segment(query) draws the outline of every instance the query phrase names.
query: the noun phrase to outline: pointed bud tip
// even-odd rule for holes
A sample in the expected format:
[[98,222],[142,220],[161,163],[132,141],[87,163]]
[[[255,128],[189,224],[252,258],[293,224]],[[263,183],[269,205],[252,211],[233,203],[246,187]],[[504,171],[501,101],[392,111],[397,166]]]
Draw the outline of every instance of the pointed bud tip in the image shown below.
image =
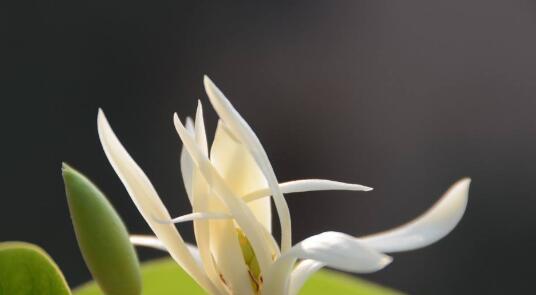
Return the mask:
[[71,166],[67,163],[66,162],[62,162],[61,171],[63,176],[65,177],[66,174],[70,174],[74,172],[76,172],[76,170]]

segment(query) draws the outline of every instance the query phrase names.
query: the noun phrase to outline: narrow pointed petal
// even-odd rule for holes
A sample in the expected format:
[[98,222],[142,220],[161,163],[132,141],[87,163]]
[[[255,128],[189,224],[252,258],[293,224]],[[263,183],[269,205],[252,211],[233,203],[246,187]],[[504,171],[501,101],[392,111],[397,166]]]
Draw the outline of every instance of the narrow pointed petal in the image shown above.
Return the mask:
[[233,217],[227,213],[221,212],[195,212],[189,214],[183,215],[179,217],[168,220],[155,220],[158,222],[164,224],[180,223],[194,221],[202,220],[217,219],[230,219]]
[[[373,189],[363,185],[347,183],[329,180],[319,179],[305,179],[303,180],[297,180],[280,183],[279,185],[281,192],[285,194],[290,193],[295,193],[313,191],[338,190],[361,191],[369,191]],[[247,202],[264,198],[269,196],[271,192],[269,188],[264,188],[259,190],[250,192],[242,198]]]
[[279,216],[281,227],[281,245],[282,253],[290,248],[292,243],[291,238],[291,226],[290,213],[286,202],[279,188],[277,179],[274,172],[267,155],[261,143],[251,128],[236,110],[224,95],[207,76],[204,76],[204,83],[207,94],[214,108],[222,120],[231,131],[248,149],[253,156],[265,176],[272,193],[271,193]]
[[[206,213],[201,216],[197,212],[189,215],[179,217],[172,220],[175,222],[193,221],[195,237],[196,241],[199,246],[197,254],[201,265],[209,278],[216,287],[223,294],[226,287],[222,282],[220,278],[220,274],[217,270],[214,261],[210,248],[209,225]],[[205,211],[210,209],[206,195],[206,183],[199,174],[199,172],[186,148],[183,147],[181,153],[181,170],[185,186],[192,209],[196,212]],[[199,102],[195,117],[195,123],[191,118],[187,117],[186,122],[186,129],[189,134],[194,137],[204,154],[207,154],[207,143],[201,103]]]
[[202,104],[200,100],[198,100],[198,104],[196,112],[195,123],[195,136],[196,142],[205,156],[208,156],[208,148],[207,139],[204,121],[203,115]]
[[[138,246],[146,247],[168,252],[166,247],[156,236],[140,235],[130,235],[130,242],[135,245]],[[190,253],[198,265],[200,266],[202,265],[200,256],[198,248],[194,245],[186,243],[186,245]]]
[[362,242],[371,247],[379,251],[389,253],[413,250],[427,246],[443,238],[454,229],[461,219],[465,211],[468,200],[468,193],[471,179],[465,178],[452,185],[446,193],[440,198],[438,202],[422,215],[414,220],[397,228],[384,232],[361,238]]
[[[183,181],[190,203],[192,203],[192,176],[194,168],[194,165],[190,156],[187,151],[183,147],[181,152],[180,161],[181,174],[183,179]],[[191,118],[186,118],[186,127],[187,131],[193,135],[195,132],[194,124]]]
[[326,266],[345,271],[359,273],[369,273],[377,271],[388,265],[392,260],[392,258],[379,252],[363,243],[359,239],[343,233],[335,232],[326,232],[310,237],[297,244],[279,258],[271,269],[268,277],[266,281],[266,290],[267,294],[287,294],[289,286],[288,280],[292,271],[292,267],[297,259],[308,259],[316,261]]
[[[235,224],[233,220],[225,220],[217,221],[213,220],[204,224],[208,225],[203,233],[200,230],[200,224],[205,222],[195,222],[196,228],[196,235],[202,234],[206,234],[206,245],[208,251],[211,255],[211,259],[213,270],[220,272],[216,279],[222,284],[221,288],[232,290],[231,292],[237,294],[249,294],[253,295],[253,290],[249,280],[248,270],[242,255],[241,249],[236,234]],[[198,211],[201,208],[224,211],[227,211],[220,201],[210,196],[210,189],[200,172],[196,171],[195,178],[197,189],[194,189],[194,202]],[[196,115],[196,127],[195,140],[200,150],[204,157],[208,157],[208,148],[203,118],[201,102],[199,100]],[[223,213],[222,217],[228,217],[231,215]]]
[[[227,288],[221,278],[222,274],[216,265],[215,258],[215,254],[211,250],[211,245],[218,236],[209,234],[212,222],[207,219],[198,219],[193,221],[195,237],[203,264],[205,271],[211,280],[223,294]],[[199,170],[194,163],[195,169],[193,176],[193,186],[192,190],[193,198],[192,207],[195,212],[212,212],[227,213],[226,209],[217,198],[212,197],[210,194],[210,189]],[[219,232],[218,234],[228,234],[227,232],[223,233]],[[231,219],[229,222],[233,222]]]
[[153,218],[164,219],[171,219],[170,215],[155,190],[153,186],[143,171],[130,156],[118,139],[111,128],[103,112],[99,109],[98,120],[98,129],[99,137],[105,153],[110,163],[121,180],[136,206],[148,224],[156,235],[163,243],[166,247],[171,255],[183,269],[208,291],[217,293],[214,287],[208,278],[195,261],[188,250],[182,238],[173,224],[160,224],[155,222]]
[[261,270],[267,270],[272,263],[271,258],[271,252],[268,245],[265,242],[260,224],[247,206],[247,204],[237,197],[233,193],[227,186],[225,182],[212,165],[208,158],[204,157],[192,138],[187,132],[175,113],[174,120],[176,129],[182,141],[200,172],[211,188],[213,193],[225,204],[231,215],[235,218],[236,222],[244,232],[248,238],[256,254]]
[[[255,191],[269,187],[262,172],[246,147],[234,138],[224,125],[223,121],[219,121],[214,140],[211,149],[211,155],[210,159],[216,169],[223,178],[233,192],[238,196],[242,196],[251,191]],[[271,201],[268,197],[248,204],[253,213],[259,222],[271,233],[272,224],[271,213]]]

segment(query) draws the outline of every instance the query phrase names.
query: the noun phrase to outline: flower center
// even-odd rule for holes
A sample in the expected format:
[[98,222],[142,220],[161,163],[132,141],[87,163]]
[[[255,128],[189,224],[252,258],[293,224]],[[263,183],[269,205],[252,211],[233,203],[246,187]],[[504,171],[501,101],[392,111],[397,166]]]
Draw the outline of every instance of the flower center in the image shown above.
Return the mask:
[[259,264],[256,257],[252,247],[249,241],[246,236],[242,230],[237,228],[237,232],[239,241],[241,248],[244,260],[248,266],[248,270],[252,287],[255,292],[258,292],[262,286],[263,280],[260,270]]

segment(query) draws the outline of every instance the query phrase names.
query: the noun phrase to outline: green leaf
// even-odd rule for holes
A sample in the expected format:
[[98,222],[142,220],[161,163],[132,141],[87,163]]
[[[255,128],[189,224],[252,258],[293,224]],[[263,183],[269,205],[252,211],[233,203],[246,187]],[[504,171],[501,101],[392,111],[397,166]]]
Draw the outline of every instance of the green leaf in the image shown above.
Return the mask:
[[[206,294],[198,284],[171,259],[162,259],[149,262],[143,263],[141,270],[143,282],[143,295],[175,295],[180,294],[197,295]],[[89,283],[75,290],[74,295],[103,295],[103,293],[98,289],[94,283]]]
[[34,245],[22,242],[5,242],[0,244],[0,295],[71,295],[70,290],[60,270],[51,258],[40,248]]
[[402,295],[403,293],[360,279],[348,275],[333,271],[325,270],[320,270],[311,277],[305,284],[300,293],[301,295],[332,294],[359,295]]
[[141,295],[141,279],[139,269],[139,262],[135,250],[130,242],[127,230],[119,216],[106,198],[94,184],[82,174],[65,164],[62,169],[69,208],[78,243],[84,259],[92,275],[107,295]]
[[[197,295],[206,294],[172,259],[160,259],[142,264],[142,274],[144,289],[143,295],[175,295],[180,294]],[[356,295],[401,295],[402,293],[373,284],[350,276],[327,270],[321,270],[311,277],[307,282],[302,290],[301,295],[318,295],[333,294]],[[75,290],[74,295],[104,295],[94,283],[88,283]]]

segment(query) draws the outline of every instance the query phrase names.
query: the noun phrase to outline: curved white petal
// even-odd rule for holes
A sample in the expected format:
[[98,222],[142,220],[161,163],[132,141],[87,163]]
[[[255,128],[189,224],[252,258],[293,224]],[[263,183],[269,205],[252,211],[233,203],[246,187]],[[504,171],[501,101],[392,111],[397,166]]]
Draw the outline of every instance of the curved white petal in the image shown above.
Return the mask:
[[[210,231],[214,223],[206,219],[196,219],[193,223],[196,242],[199,247],[201,258],[207,274],[212,281],[222,293],[226,293],[227,287],[221,279],[223,274],[217,267],[215,259],[218,255],[214,252],[212,252],[211,247],[219,237],[220,234],[230,234],[227,232],[219,232],[215,235],[211,235]],[[227,211],[218,199],[210,195],[210,190],[206,182],[199,171],[199,169],[195,166],[193,177],[192,200],[193,198],[192,206],[193,210],[198,212],[203,211],[209,211],[221,213],[225,213]],[[228,218],[231,215],[225,214]],[[232,223],[232,220],[227,221]]]
[[228,219],[232,219],[232,216],[227,213],[221,212],[193,212],[195,213],[191,213],[180,216],[172,219],[166,220],[155,219],[157,223],[166,224],[181,223],[186,222],[202,220]]
[[[205,219],[198,219],[194,221],[194,230],[196,241],[199,247],[201,258],[207,274],[214,284],[224,293],[228,288],[227,284],[234,283],[237,276],[243,280],[247,280],[247,275],[245,267],[239,264],[235,269],[235,273],[231,276],[227,275],[225,267],[218,267],[217,263],[223,263],[216,246],[219,244],[221,239],[229,239],[228,236],[236,233],[224,227],[219,227],[217,232],[211,234],[211,229],[218,225],[232,223],[232,220],[224,221],[215,223]],[[229,217],[229,214],[224,214],[226,210],[219,200],[212,197],[209,187],[203,176],[192,161],[194,171],[192,175],[192,207],[195,212],[206,211],[211,211],[224,213],[223,217]],[[202,103],[198,99],[198,104],[195,117],[195,130],[192,135],[199,150],[206,158],[208,155],[208,147],[202,108]],[[233,243],[226,243],[228,252],[234,257],[240,250],[238,243]],[[222,277],[228,278],[225,285]]]
[[204,157],[202,153],[199,149],[178,118],[177,114],[174,114],[174,121],[176,129],[181,139],[192,158],[199,171],[207,182],[212,191],[225,205],[240,227],[248,238],[255,252],[261,271],[265,271],[272,264],[271,257],[271,252],[266,242],[261,229],[262,225],[257,221],[245,202],[233,194],[219,174],[212,165],[208,158]]
[[299,262],[294,269],[291,274],[289,290],[289,295],[296,295],[300,290],[303,286],[309,277],[317,271],[326,265],[322,263],[314,260],[307,259]]
[[[146,247],[168,252],[165,246],[156,236],[140,235],[130,235],[130,242],[135,245],[138,246]],[[194,245],[186,243],[186,245],[190,253],[196,262],[201,268],[202,265],[201,260],[198,248]]]
[[[194,165],[190,156],[187,151],[183,147],[181,151],[180,160],[180,165],[181,173],[186,192],[190,202],[192,205],[192,176],[194,168]],[[186,129],[193,135],[195,132],[195,128],[192,119],[188,117],[186,120]]]
[[338,232],[325,232],[306,239],[292,247],[289,251],[283,254],[276,262],[270,272],[266,282],[266,290],[267,294],[285,294],[288,287],[288,279],[292,270],[292,267],[297,259],[308,259],[313,260],[330,267],[345,271],[359,273],[368,273],[377,271],[388,265],[392,260],[392,258],[379,252],[363,243],[358,239],[352,236]]
[[361,238],[361,241],[367,245],[379,251],[389,253],[413,250],[427,246],[439,240],[452,231],[461,219],[465,211],[467,205],[470,182],[470,178],[465,178],[460,180],[450,187],[448,191],[426,212],[414,220],[406,224],[391,230]]
[[236,137],[247,147],[262,171],[272,192],[272,196],[277,210],[281,226],[281,249],[283,253],[290,248],[292,244],[291,237],[291,221],[288,206],[279,188],[277,179],[267,155],[261,143],[251,128],[235,109],[224,95],[206,75],[204,81],[205,89],[213,107],[221,119]]
[[[373,189],[363,185],[347,183],[329,180],[321,179],[305,179],[303,180],[297,180],[280,183],[279,185],[281,192],[285,194],[290,193],[294,193],[312,191],[337,190],[362,191],[369,191]],[[250,192],[242,198],[247,202],[256,200],[270,196],[271,190],[268,188],[264,188],[262,189]]]
[[353,236],[338,232],[325,232],[306,239],[292,247],[288,253],[283,254],[283,256],[301,259],[310,259],[321,262],[330,267],[344,271],[362,273],[368,273],[377,271],[383,268],[391,262],[392,258],[377,251]]
[[[216,169],[223,178],[233,192],[238,196],[242,196],[251,191],[256,191],[268,186],[265,178],[262,172],[246,147],[234,138],[224,125],[223,121],[219,121],[214,140],[210,153],[210,160]],[[270,232],[272,227],[271,200],[268,198],[256,201],[248,204],[253,213],[259,222]]]
[[103,112],[99,109],[98,120],[98,129],[99,137],[105,153],[110,163],[121,180],[136,206],[157,237],[166,247],[171,256],[175,259],[180,266],[202,286],[207,290],[216,294],[218,293],[214,286],[192,257],[180,235],[173,224],[160,224],[154,221],[153,217],[166,220],[171,218],[167,210],[163,204],[151,183],[143,171],[135,162],[124,148],[114,133],[105,117]]

